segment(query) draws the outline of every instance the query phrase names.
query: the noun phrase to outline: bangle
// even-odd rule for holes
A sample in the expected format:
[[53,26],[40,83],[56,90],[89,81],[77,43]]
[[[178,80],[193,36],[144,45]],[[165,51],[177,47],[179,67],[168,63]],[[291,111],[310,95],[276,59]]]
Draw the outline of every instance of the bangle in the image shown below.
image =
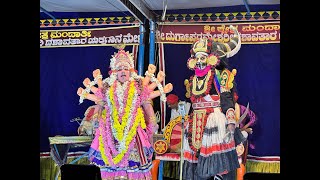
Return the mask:
[[95,83],[97,83],[99,79],[102,79],[102,75],[100,73],[94,80]]
[[151,78],[154,77],[154,74],[152,74],[147,71],[145,72],[145,76],[147,76]]

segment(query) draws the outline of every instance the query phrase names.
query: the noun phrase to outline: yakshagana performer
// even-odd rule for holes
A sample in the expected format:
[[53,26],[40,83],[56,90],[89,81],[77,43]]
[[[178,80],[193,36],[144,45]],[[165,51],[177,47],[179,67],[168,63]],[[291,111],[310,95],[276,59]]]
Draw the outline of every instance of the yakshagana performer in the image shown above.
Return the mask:
[[[90,81],[88,77],[82,82],[87,89],[79,88],[77,93],[80,97],[80,104],[83,99],[88,99],[101,106],[101,111],[99,115],[99,126],[96,130],[95,136],[91,145],[89,152],[89,160],[94,164],[100,167],[102,179],[107,180],[121,179],[140,180],[144,180],[151,179],[152,155],[153,155],[152,140],[153,133],[157,131],[158,127],[151,102],[152,99],[161,96],[161,100],[165,100],[165,93],[171,92],[173,87],[170,83],[163,88],[160,83],[163,81],[165,75],[161,70],[155,79],[154,74],[156,67],[153,65],[149,65],[145,77],[138,76],[134,70],[133,57],[131,53],[127,52],[120,48],[118,52],[112,56],[110,64],[111,71],[109,73],[111,76],[103,80],[99,68],[93,72],[94,81]],[[159,90],[153,91],[157,86]],[[97,83],[98,87],[93,86]]]
[[211,39],[202,38],[198,40],[192,45],[191,56],[188,60],[187,64],[188,68],[195,71],[195,75],[191,76],[190,80],[185,82],[187,92],[186,94],[190,93],[190,99],[192,103],[192,109],[186,127],[183,148],[184,161],[183,164],[183,179],[193,180],[214,178],[217,179],[235,179],[235,174],[236,170],[239,166],[238,157],[235,148],[238,142],[235,141],[234,134],[236,125],[235,114],[235,104],[232,93],[234,78],[236,74],[236,70],[229,71],[227,68],[227,60],[238,52],[241,46],[240,36],[237,30],[232,25],[230,29],[235,32],[229,43],[223,43],[215,42]]

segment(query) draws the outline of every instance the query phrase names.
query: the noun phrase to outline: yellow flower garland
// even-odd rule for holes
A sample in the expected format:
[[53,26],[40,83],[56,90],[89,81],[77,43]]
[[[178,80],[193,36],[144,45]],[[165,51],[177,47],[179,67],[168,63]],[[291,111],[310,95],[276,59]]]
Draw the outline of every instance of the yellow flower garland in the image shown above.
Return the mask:
[[[127,102],[125,109],[125,114],[124,114],[122,119],[122,123],[120,125],[119,118],[118,114],[119,114],[116,108],[112,108],[112,112],[111,115],[113,119],[114,123],[112,124],[114,128],[115,130],[116,128],[116,135],[115,135],[119,142],[123,140],[123,131],[127,124],[129,116],[132,112],[130,112],[133,101],[134,95],[136,92],[135,86],[134,85],[134,81],[132,81],[129,86]],[[137,128],[140,122],[141,127],[144,129],[146,128],[146,125],[143,112],[141,107],[140,107],[138,108],[137,109],[137,113],[132,126],[128,133],[127,138],[123,141],[125,141],[125,148],[114,157],[112,159],[114,163],[115,164],[119,163],[123,158],[125,154],[128,150],[130,142],[132,142],[132,141],[135,136],[137,132]],[[105,164],[109,164],[109,162],[108,157],[105,155],[105,151],[102,139],[102,134],[100,134],[99,139],[99,149],[101,153],[101,156]],[[115,90],[113,86],[111,86],[109,91],[110,93],[109,95],[111,103],[113,107],[117,107],[114,99],[114,94]],[[105,110],[103,115],[104,119],[104,123],[105,121]]]
[[139,108],[137,110],[137,114],[139,114],[139,116],[141,119],[140,120],[141,128],[146,129],[146,125],[142,110],[143,109]]
[[[134,95],[136,92],[134,84],[134,81],[132,81],[129,86],[127,102],[125,109],[124,108],[125,113],[123,116],[121,124],[120,125],[119,118],[119,114],[116,108],[112,108],[112,117],[114,121],[114,128],[116,129],[117,135],[116,133],[116,138],[120,141],[122,140],[123,136],[123,131],[127,124],[128,118],[130,114],[130,109],[132,105]],[[111,86],[110,91],[110,100],[113,107],[116,107],[116,103],[114,99],[114,92],[115,90],[113,86]]]
[[128,134],[128,138],[125,141],[125,146],[124,150],[119,153],[118,155],[113,158],[114,164],[115,164],[119,163],[122,159],[124,155],[128,150],[128,147],[130,143],[135,136],[137,132],[137,128],[139,124],[140,121],[145,119],[144,118],[141,108],[139,106],[137,113],[134,123]]

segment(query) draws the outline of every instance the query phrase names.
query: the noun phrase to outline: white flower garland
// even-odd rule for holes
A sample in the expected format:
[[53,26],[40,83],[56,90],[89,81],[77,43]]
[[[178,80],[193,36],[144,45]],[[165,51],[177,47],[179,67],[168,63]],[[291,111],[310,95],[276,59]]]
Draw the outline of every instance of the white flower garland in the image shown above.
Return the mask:
[[163,87],[160,82],[159,82],[157,78],[155,78],[155,75],[150,73],[147,71],[145,72],[145,76],[149,76],[151,78],[151,82],[155,82],[159,90],[161,95],[160,98],[161,101],[166,102],[166,98]]
[[134,80],[138,80],[144,78],[141,76],[137,75],[137,73],[136,72],[132,72],[131,75],[130,80],[129,78],[130,81]]
[[110,86],[116,81],[117,77],[115,73],[111,73],[110,77],[107,78],[103,80],[103,83],[108,83],[109,87]]
[[85,100],[85,95],[88,93],[90,93],[91,89],[92,86],[96,85],[97,81],[96,83],[96,78],[95,80],[90,82],[89,85],[87,85],[85,90],[83,91],[82,92],[79,99],[79,104],[83,103],[84,98]]
[[[134,107],[135,106],[131,105],[130,108],[128,120],[125,128],[124,129],[124,133],[122,141],[119,144],[119,151],[121,151],[126,148],[125,143],[126,138],[127,140],[128,133],[130,130],[130,128],[131,122],[135,120],[132,115],[133,115]],[[132,104],[136,104],[137,102],[138,94],[135,88],[134,93],[134,95]]]
[[94,81],[91,81],[87,87],[86,85],[86,89],[83,91],[82,92],[79,99],[79,104],[83,103],[84,98],[85,100],[85,96],[88,92],[89,94],[91,90],[91,87],[97,84],[98,80],[98,79],[102,79],[102,75],[100,73],[95,79],[94,77]]
[[99,79],[102,79],[102,75],[100,73],[94,80],[94,81],[97,85]]
[[124,96],[124,92],[128,86],[128,83],[131,81],[125,81],[122,85],[119,81],[115,82],[117,83],[116,92],[118,98],[119,108],[119,113],[122,113],[124,108],[124,100],[123,102],[124,98],[123,100]]
[[[126,126],[124,129],[123,133],[123,137],[121,141],[120,142],[117,138],[119,144],[119,148],[118,150],[119,152],[126,148],[125,143],[126,138],[127,140],[128,133],[130,130],[130,126],[132,121],[134,121],[132,114],[134,110],[134,106],[132,105],[130,107],[128,119]],[[117,136],[117,132],[113,125],[111,124],[114,124],[114,121],[112,117],[112,109],[109,110],[110,114],[111,128],[113,136],[115,139]],[[107,99],[107,103],[109,107],[115,108],[117,107],[113,107],[111,102],[110,97],[109,91],[107,91],[106,94]],[[132,104],[135,104],[137,103],[138,95],[135,88],[134,89],[134,95],[133,99]],[[116,90],[115,91],[116,95],[118,98],[119,100],[119,96],[123,96],[123,95],[120,91]],[[131,82],[132,81],[127,81],[128,83],[126,84],[130,84]],[[131,87],[127,85],[126,88],[130,88]],[[127,99],[123,99],[124,102]],[[117,112],[120,114],[120,111]],[[125,103],[123,102],[122,102],[123,104]]]

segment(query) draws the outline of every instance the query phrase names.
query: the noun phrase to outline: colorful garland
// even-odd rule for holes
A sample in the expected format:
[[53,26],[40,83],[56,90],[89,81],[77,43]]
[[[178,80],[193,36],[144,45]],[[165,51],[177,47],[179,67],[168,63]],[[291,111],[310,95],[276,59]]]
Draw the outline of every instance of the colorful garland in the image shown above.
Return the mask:
[[[142,108],[140,106],[142,101],[143,101],[147,98],[146,92],[142,92],[141,96],[138,96],[138,83],[135,81],[131,81],[129,86],[123,85],[124,89],[124,93],[120,92],[119,88],[117,88],[117,81],[112,85],[106,95],[109,106],[105,106],[106,114],[105,119],[101,118],[99,125],[100,125],[99,149],[101,153],[101,156],[106,165],[112,166],[116,164],[120,167],[124,167],[128,165],[128,159],[130,152],[134,145],[134,138],[137,132],[137,127],[140,125],[144,130],[146,127],[146,125]],[[125,108],[121,110],[120,107],[121,99],[125,104],[123,105]],[[123,99],[118,98],[119,95],[122,95]],[[119,147],[116,150],[115,144]],[[109,108],[110,104],[112,108]],[[114,137],[115,139],[111,138]]]

